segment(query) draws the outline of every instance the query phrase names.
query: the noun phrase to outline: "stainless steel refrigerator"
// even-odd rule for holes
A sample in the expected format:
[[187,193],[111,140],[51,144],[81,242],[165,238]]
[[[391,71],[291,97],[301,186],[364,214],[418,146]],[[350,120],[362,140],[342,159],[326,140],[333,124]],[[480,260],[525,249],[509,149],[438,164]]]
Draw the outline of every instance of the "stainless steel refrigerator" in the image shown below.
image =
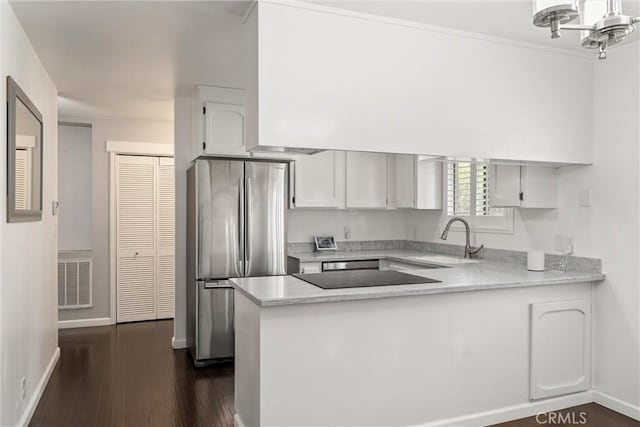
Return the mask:
[[229,282],[229,278],[277,275],[286,275],[287,244],[286,225],[288,171],[286,163],[198,158],[187,172],[187,328],[188,346],[197,366],[234,357],[234,313],[233,290]]

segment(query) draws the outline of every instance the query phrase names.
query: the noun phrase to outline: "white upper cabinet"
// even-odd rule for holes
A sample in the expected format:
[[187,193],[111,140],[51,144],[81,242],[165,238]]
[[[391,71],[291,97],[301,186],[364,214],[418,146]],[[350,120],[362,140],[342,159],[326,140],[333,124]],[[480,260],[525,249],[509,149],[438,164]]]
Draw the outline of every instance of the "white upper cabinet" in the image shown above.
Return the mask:
[[520,165],[500,165],[492,164],[489,169],[489,189],[490,205],[494,207],[520,207]]
[[389,182],[394,185],[390,189],[389,199],[393,201],[395,207],[400,208],[414,208],[416,205],[416,155],[397,154],[390,156],[394,165],[395,179]]
[[424,156],[359,152],[327,151],[311,155],[297,155],[290,169],[290,208],[339,208],[394,209],[399,208],[422,209],[442,209],[443,182],[442,163]]
[[489,194],[491,207],[545,208],[549,209],[557,207],[557,169],[550,167],[541,167],[510,165],[498,165],[494,164],[490,166],[489,179]]
[[226,104],[207,102],[203,108],[204,122],[204,132],[203,151],[207,154],[218,154],[241,155],[246,154],[245,145],[245,115],[244,106],[240,105]]
[[326,151],[310,155],[300,155],[296,156],[291,168],[292,174],[292,194],[291,207],[298,208],[339,208],[344,207],[345,169],[345,153],[336,151]]
[[443,170],[441,161],[434,160],[424,156],[416,156],[416,186],[415,209],[426,209],[439,210],[443,208]]
[[192,118],[192,157],[205,156],[215,156],[244,157],[286,160],[290,160],[293,156],[288,153],[258,151],[260,150],[247,151],[246,140],[247,125],[245,110],[245,94],[243,90],[216,87],[198,86],[195,91],[192,100],[191,114]]
[[359,152],[346,152],[346,208],[387,208],[387,155],[379,153]]
[[245,145],[245,122],[244,91],[235,89],[208,87],[201,86],[196,89],[192,98],[192,129],[193,157],[204,155],[231,156],[248,156]]
[[[325,149],[389,153],[397,152],[465,158],[497,159],[564,164],[588,164],[592,162],[592,128],[593,116],[593,65],[590,57],[473,34],[335,9],[316,4],[261,1],[255,6],[245,22],[247,41],[247,148],[272,148],[276,147]],[[363,40],[375,49],[363,49]]]
[[390,155],[392,168],[389,168],[396,180],[390,178],[389,201],[395,208],[434,209],[442,209],[442,162],[431,159],[425,156],[400,154]]

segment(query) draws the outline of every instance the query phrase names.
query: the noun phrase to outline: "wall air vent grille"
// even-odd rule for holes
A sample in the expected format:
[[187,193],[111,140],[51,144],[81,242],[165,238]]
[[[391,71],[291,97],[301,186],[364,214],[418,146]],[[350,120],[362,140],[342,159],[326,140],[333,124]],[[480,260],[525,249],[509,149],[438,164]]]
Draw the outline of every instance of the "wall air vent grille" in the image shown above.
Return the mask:
[[62,310],[65,309],[71,309],[88,308],[92,307],[92,259],[86,258],[82,259],[66,259],[58,261],[58,308]]

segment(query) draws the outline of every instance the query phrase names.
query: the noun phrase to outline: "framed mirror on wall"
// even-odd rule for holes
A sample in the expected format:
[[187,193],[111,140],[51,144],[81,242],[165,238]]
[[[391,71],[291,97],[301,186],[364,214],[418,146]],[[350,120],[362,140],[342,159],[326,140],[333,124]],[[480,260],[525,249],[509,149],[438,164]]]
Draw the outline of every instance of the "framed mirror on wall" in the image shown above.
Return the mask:
[[7,168],[8,172],[7,205],[7,222],[19,222],[40,221],[42,217],[43,193],[43,120],[42,115],[25,93],[11,77],[7,75]]

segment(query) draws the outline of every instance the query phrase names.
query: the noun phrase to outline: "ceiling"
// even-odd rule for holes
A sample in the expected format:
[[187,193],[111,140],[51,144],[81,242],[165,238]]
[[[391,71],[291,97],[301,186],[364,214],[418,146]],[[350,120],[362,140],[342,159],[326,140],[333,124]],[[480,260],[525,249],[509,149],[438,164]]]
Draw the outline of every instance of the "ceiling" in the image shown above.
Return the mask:
[[40,2],[18,1],[11,4],[42,61],[60,91],[60,115],[129,117],[173,120],[173,99],[176,94],[189,95],[196,84],[213,85],[238,88],[243,86],[242,17],[250,2],[240,1],[190,2],[184,1],[165,2],[91,1],[50,1]]
[[[36,50],[60,92],[60,115],[129,117],[173,120],[173,99],[175,95],[189,95],[196,84],[241,88],[243,82],[242,17],[251,2],[244,1],[177,1],[167,2],[145,1],[29,1],[13,0],[11,4]],[[548,31],[531,25],[532,0],[441,0],[405,1],[395,0],[319,1],[314,2],[346,9],[468,31],[582,52],[577,33],[565,31],[560,40],[551,40]],[[640,0],[628,0],[623,3],[624,13],[635,16],[640,15]],[[639,31],[632,37],[637,40]]]

